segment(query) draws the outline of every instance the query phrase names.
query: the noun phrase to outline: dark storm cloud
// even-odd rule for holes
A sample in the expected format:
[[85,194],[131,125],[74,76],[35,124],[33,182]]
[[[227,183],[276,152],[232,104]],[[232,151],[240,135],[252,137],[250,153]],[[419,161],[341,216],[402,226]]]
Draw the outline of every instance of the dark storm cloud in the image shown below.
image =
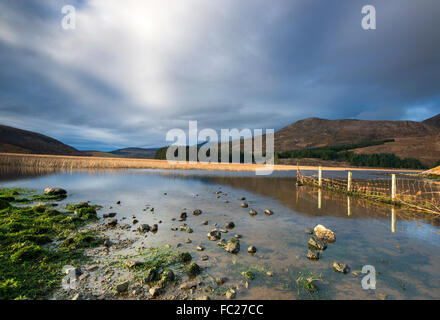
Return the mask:
[[[129,146],[156,146],[165,144],[165,133],[172,128],[187,128],[189,120],[198,120],[199,128],[278,128],[305,117],[383,119],[407,119],[420,120],[440,112],[440,46],[438,34],[440,27],[440,3],[436,0],[395,0],[381,1],[345,0],[333,1],[281,0],[276,2],[243,0],[239,1],[127,1],[123,3],[115,0],[54,1],[2,1],[0,8],[0,122],[45,133],[82,149],[100,148],[107,149]],[[361,28],[361,7],[367,4],[375,5],[377,12],[377,30],[367,32]],[[61,6],[71,4],[77,8],[77,30],[64,31],[61,27]]]

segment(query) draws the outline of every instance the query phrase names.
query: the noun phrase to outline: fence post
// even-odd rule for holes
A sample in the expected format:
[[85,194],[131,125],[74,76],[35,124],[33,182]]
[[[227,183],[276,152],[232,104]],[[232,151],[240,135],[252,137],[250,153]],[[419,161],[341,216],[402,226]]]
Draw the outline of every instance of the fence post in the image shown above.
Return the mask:
[[318,186],[321,187],[322,187],[322,166],[319,166],[318,173]]
[[391,193],[391,197],[392,201],[394,201],[396,196],[396,175],[394,174],[392,174],[392,178]]
[[318,209],[321,209],[322,207],[322,193],[321,189],[318,189]]
[[350,171],[348,172],[348,176],[347,191],[349,192],[351,191],[352,179],[352,172]]

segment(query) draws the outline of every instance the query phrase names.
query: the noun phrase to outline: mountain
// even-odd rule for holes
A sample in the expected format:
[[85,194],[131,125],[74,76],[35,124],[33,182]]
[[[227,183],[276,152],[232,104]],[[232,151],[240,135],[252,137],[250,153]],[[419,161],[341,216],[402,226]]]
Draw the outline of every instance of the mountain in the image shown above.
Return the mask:
[[110,153],[119,157],[128,158],[154,158],[156,154],[156,153],[159,148],[123,148],[125,149],[121,149],[109,152]]
[[436,127],[424,122],[406,121],[379,121],[350,119],[336,120],[329,120],[317,118],[310,118],[298,121],[282,129],[275,133],[275,150],[280,151],[336,145],[346,144],[367,141],[373,141],[409,137],[422,137],[432,135],[440,132],[440,127]]
[[428,125],[436,127],[440,129],[440,114],[437,115],[431,118],[427,119],[423,121],[424,124],[428,124]]
[[0,125],[0,152],[11,153],[41,154],[56,155],[81,155],[82,153],[76,149],[48,136],[33,132],[2,125]]

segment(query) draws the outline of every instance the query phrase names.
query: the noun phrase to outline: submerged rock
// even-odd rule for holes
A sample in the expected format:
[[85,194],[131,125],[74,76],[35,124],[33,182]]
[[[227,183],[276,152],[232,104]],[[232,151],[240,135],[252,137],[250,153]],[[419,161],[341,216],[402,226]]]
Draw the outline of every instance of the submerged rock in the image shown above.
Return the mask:
[[234,238],[230,238],[232,239],[229,239],[225,247],[224,248],[227,252],[235,254],[239,252],[240,250],[240,245],[238,240]]
[[337,239],[335,239],[335,235],[333,231],[329,229],[322,225],[317,225],[316,227],[315,225],[314,231],[315,235],[320,239],[329,242],[333,242]]
[[193,215],[197,216],[201,214],[202,214],[202,211],[200,209],[196,209],[193,211]]
[[143,224],[138,227],[139,232],[149,232],[151,229],[149,225],[147,224]]
[[209,240],[214,241],[221,239],[221,234],[218,230],[214,229],[207,233],[207,236]]
[[308,242],[309,246],[310,246],[317,249],[321,250],[325,250],[327,248],[327,244],[326,243],[315,236],[311,236]]
[[257,248],[254,246],[249,246],[248,249],[248,253],[254,254],[255,252],[256,254]]
[[201,269],[196,263],[192,263],[191,266],[190,264],[186,270],[189,275],[194,276],[195,276],[201,273]]
[[313,260],[319,260],[320,254],[320,252],[315,250],[308,250],[307,257],[308,259]]
[[340,263],[335,261],[334,263],[333,261],[333,267],[334,271],[345,274],[349,272],[349,267],[345,264]]
[[229,229],[233,229],[235,226],[234,222],[227,222],[225,225],[226,228]]

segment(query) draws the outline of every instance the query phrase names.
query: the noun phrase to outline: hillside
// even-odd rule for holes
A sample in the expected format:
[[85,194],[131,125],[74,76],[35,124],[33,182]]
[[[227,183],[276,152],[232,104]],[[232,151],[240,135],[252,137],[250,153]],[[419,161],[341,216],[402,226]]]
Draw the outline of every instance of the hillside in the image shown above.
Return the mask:
[[424,120],[423,123],[426,124],[436,127],[440,129],[440,114],[437,115],[431,118]]
[[41,154],[56,155],[81,155],[81,152],[76,149],[48,136],[33,132],[2,125],[0,125],[0,152],[11,153]]
[[410,121],[378,121],[349,119],[337,120],[329,120],[317,118],[310,118],[298,121],[282,129],[275,133],[275,151],[281,151],[335,145],[345,144],[366,141],[373,141],[391,138],[420,137],[429,136],[440,132],[440,127],[435,127],[429,123]]
[[158,149],[159,148],[123,148],[125,149],[121,149],[109,152],[110,153],[119,157],[128,158],[148,158],[153,159],[155,156]]

